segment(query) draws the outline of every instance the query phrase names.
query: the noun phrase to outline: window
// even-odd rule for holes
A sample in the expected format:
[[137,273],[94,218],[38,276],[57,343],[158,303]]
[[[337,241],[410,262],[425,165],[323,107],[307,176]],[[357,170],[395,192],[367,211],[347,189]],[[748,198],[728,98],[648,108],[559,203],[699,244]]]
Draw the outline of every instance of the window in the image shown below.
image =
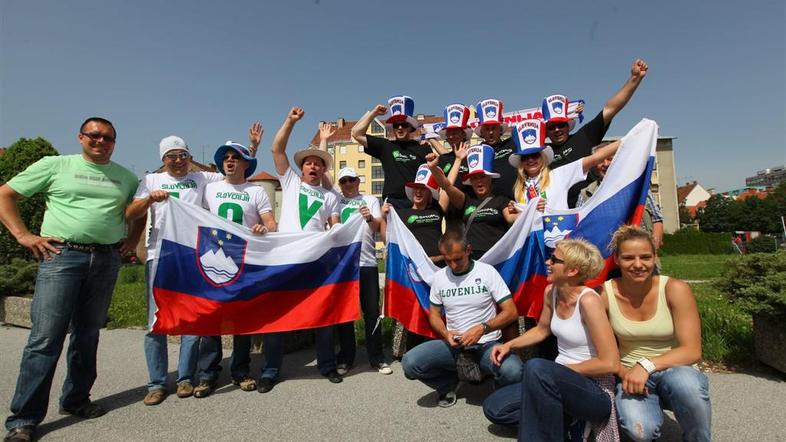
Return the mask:
[[372,164],[380,164],[380,160],[378,158],[372,157]]
[[346,154],[346,145],[342,145],[341,147],[340,145],[340,153],[342,154]]
[[357,148],[358,153],[364,153],[364,146],[362,145],[358,145]]
[[364,183],[366,182],[366,178],[365,175],[360,175],[358,176],[360,183]]
[[372,166],[372,179],[383,179],[384,177],[383,168],[380,166]]
[[384,132],[384,128],[375,120],[373,120],[371,124],[371,133],[374,134],[380,134]]
[[335,151],[334,147],[330,147],[328,148],[328,152],[330,155],[334,155]]
[[358,160],[358,168],[360,169],[364,169],[366,167],[365,160]]
[[342,169],[346,167],[346,161],[340,161],[339,164],[339,169]]
[[383,182],[381,181],[372,181],[372,194],[381,194],[383,189]]

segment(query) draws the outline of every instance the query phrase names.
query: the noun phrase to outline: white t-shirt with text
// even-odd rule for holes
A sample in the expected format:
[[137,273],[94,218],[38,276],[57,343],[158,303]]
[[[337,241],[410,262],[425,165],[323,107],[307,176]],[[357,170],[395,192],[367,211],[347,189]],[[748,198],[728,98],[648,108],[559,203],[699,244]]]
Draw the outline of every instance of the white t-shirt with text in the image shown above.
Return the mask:
[[302,182],[301,178],[289,167],[284,175],[279,175],[282,191],[281,215],[279,222],[279,232],[325,232],[325,226],[332,215],[338,215],[337,204],[337,199],[334,191],[326,189],[320,186],[312,186]]
[[247,182],[242,184],[230,184],[224,181],[209,183],[205,188],[203,206],[220,217],[251,228],[256,224],[261,223],[260,215],[272,211],[268,196],[262,187]]
[[[377,198],[372,196],[361,195],[351,198],[345,197],[337,192],[339,218],[341,223],[345,223],[351,215],[358,213],[359,209],[364,206],[368,207],[371,214],[374,218],[380,218],[381,214],[379,202]],[[374,235],[368,223],[364,223],[363,227],[364,231],[364,236],[360,258],[360,267],[377,267]]]

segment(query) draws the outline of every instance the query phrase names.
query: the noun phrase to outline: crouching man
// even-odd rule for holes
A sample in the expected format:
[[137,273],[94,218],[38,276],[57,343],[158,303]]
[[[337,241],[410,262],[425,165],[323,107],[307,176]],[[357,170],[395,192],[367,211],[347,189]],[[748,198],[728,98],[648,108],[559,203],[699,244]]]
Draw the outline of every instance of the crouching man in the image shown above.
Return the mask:
[[[459,381],[457,370],[457,358],[467,358],[478,363],[481,374],[493,376],[496,388],[521,380],[522,364],[518,357],[510,357],[497,367],[490,362],[489,355],[494,345],[500,342],[501,334],[500,330],[517,319],[518,314],[509,289],[493,266],[470,259],[472,249],[461,230],[448,230],[439,241],[439,248],[447,266],[436,273],[431,284],[429,318],[431,328],[444,339],[424,342],[406,353],[402,361],[402,367],[407,378],[421,381],[438,392],[438,406],[449,407],[455,404],[457,399],[455,391]],[[446,321],[442,319],[443,308]]]

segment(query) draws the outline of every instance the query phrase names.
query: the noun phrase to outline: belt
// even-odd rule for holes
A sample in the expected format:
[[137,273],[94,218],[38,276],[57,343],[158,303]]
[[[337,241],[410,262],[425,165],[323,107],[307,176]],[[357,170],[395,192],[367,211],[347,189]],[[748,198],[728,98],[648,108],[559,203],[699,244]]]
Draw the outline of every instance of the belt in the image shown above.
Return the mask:
[[94,243],[90,244],[74,243],[76,242],[65,241],[63,244],[65,248],[87,253],[102,252],[109,252],[119,248],[120,242],[112,244],[100,244]]

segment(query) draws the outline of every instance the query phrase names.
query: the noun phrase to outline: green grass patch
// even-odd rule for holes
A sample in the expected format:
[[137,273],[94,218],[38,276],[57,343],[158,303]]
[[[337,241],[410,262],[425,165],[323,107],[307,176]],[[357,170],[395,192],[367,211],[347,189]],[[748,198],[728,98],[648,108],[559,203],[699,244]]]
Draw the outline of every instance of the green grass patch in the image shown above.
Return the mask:
[[708,283],[692,285],[702,323],[702,338],[703,360],[710,362],[721,362],[729,364],[745,364],[755,361],[755,356],[753,352],[753,337],[751,316],[729,302],[725,295]]
[[721,276],[725,263],[732,260],[738,259],[740,255],[715,255],[706,254],[702,255],[680,255],[664,256],[660,257],[661,267],[661,273],[670,276],[686,280],[707,280]]
[[121,267],[113,294],[108,316],[107,328],[111,329],[120,328],[146,327],[147,321],[146,289],[144,279],[144,266],[138,265],[128,265]]

